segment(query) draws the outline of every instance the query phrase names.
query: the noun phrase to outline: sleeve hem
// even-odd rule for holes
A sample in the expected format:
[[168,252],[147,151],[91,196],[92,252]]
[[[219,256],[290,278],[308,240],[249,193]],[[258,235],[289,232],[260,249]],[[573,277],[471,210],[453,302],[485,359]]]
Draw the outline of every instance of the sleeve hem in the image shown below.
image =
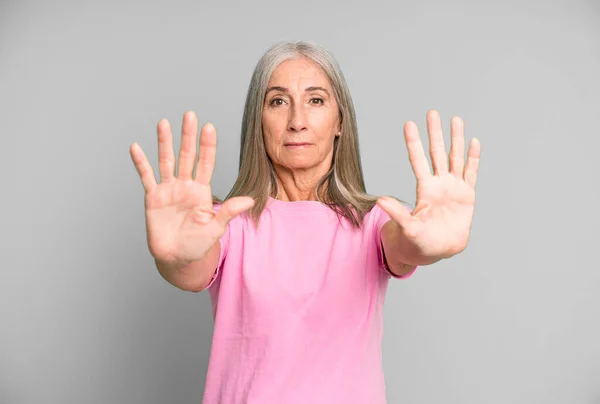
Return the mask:
[[397,279],[406,279],[413,275],[416,270],[418,267],[418,265],[414,265],[412,269],[407,273],[403,275],[398,275],[392,272],[390,268],[389,268],[387,264],[383,264],[382,267],[387,273],[389,277]]
[[382,234],[383,228],[388,221],[393,219],[388,219],[379,225],[379,228],[377,229],[378,245],[379,265],[381,270],[385,271],[386,275],[391,278],[400,279],[406,279],[413,275],[419,265],[416,265],[407,273],[403,275],[397,275],[392,272],[388,265],[385,257],[385,253],[382,241]]
[[218,277],[219,276],[221,267],[224,260],[224,255],[225,249],[222,240],[222,238],[219,239],[220,247],[220,253],[218,263],[213,275],[210,281],[201,291],[204,291],[208,289],[214,284]]

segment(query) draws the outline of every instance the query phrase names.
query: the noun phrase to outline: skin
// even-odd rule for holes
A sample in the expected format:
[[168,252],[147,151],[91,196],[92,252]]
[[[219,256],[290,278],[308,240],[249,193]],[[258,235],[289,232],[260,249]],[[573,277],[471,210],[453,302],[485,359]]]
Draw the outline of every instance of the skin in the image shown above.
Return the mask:
[[[228,221],[255,205],[251,197],[238,197],[227,200],[216,214],[213,210],[210,181],[214,170],[216,150],[216,131],[212,124],[203,125],[200,136],[200,154],[196,154],[198,122],[195,114],[191,110],[184,115],[181,146],[178,162],[178,176],[174,175],[175,161],[170,123],[165,119],[158,122],[159,166],[161,181],[157,183],[153,170],[140,146],[136,142],[130,146],[130,153],[145,190],[146,223],[149,249],[162,276],[181,290],[202,291],[214,274],[220,251],[218,240],[225,231]],[[446,155],[439,112],[431,109],[426,115],[433,172],[429,167],[415,122],[407,121],[403,128],[410,162],[417,181],[416,206],[412,212],[392,198],[382,197],[377,202],[392,218],[384,225],[381,241],[390,270],[399,276],[405,274],[417,265],[428,265],[462,252],[467,247],[474,211],[475,191],[480,155],[480,142],[473,137],[464,162],[464,122],[458,117],[452,118],[450,155]],[[286,201],[315,200],[314,189],[318,181],[330,168],[335,136],[341,136],[338,106],[327,77],[313,62],[302,58],[282,62],[272,75],[262,114],[264,138],[267,151],[274,164],[279,190],[278,199]],[[303,146],[290,147],[290,142],[303,142]],[[196,166],[196,176],[192,178],[193,167]]]
[[[228,199],[216,214],[213,210],[211,180],[215,165],[216,147],[216,132],[214,126],[208,123],[202,127],[200,135],[200,154],[196,153],[198,125],[197,117],[191,110],[184,114],[179,154],[177,175],[175,175],[176,158],[173,148],[173,137],[170,123],[165,119],[161,119],[157,124],[158,140],[158,158],[160,179],[158,183],[153,169],[139,144],[133,143],[130,148],[131,157],[140,177],[145,193],[144,201],[148,247],[160,274],[171,284],[183,290],[198,292],[204,289],[209,283],[216,269],[220,252],[220,243],[217,242],[224,233],[228,222],[236,216],[252,207],[255,203],[251,197],[237,197]],[[196,177],[192,177],[194,167],[196,167]]]
[[[318,181],[329,169],[332,161],[334,140],[341,130],[338,106],[328,79],[321,69],[311,61],[304,59],[293,59],[282,62],[274,71],[269,82],[262,115],[264,140],[267,152],[273,163],[279,188],[278,199],[286,201],[315,200],[314,189]],[[301,147],[291,147],[289,142],[303,142],[308,144]]]
[[[431,110],[427,114],[427,123],[433,172],[429,168],[415,122],[409,121],[404,125],[404,134],[410,161],[417,180],[417,196],[416,207],[412,212],[392,198],[381,197],[377,203],[390,215],[391,220],[384,225],[381,240],[390,270],[398,275],[404,275],[417,265],[428,265],[462,252],[467,246],[474,211],[475,187],[480,155],[480,144],[476,139],[472,139],[468,152],[468,161],[464,164],[464,124],[458,116],[451,120],[452,142],[449,159],[445,152],[440,115],[437,111]],[[304,59],[292,59],[281,63],[274,72],[270,80],[262,115],[264,139],[268,155],[273,162],[279,187],[278,199],[289,201],[306,200],[316,200],[314,189],[318,181],[330,168],[335,136],[340,136],[340,121],[337,103],[326,75],[314,62]],[[304,147],[290,147],[289,142],[307,142]]]
[[384,197],[379,199],[378,203],[393,219],[385,224],[382,233],[382,241],[387,258],[395,273],[402,274],[407,272],[416,265],[428,265],[443,259],[449,258],[463,251],[467,246],[474,212],[475,192],[481,149],[479,141],[475,138],[471,139],[466,164],[464,157],[464,124],[461,118],[455,116],[451,121],[451,145],[449,157],[446,154],[440,116],[436,110],[430,110],[427,114],[427,123],[433,172],[429,167],[415,122],[409,121],[404,125],[404,134],[410,161],[417,183],[415,209],[411,212],[396,200]]

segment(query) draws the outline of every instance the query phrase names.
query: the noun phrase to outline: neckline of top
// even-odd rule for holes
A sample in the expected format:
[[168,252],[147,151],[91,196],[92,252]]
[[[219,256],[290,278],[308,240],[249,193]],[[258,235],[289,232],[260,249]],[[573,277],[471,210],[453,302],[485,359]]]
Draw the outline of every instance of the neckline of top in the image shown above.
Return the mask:
[[278,210],[282,211],[300,213],[307,213],[326,212],[331,211],[330,207],[326,204],[319,201],[308,200],[292,201],[285,201],[279,200],[269,196],[267,203],[267,207]]

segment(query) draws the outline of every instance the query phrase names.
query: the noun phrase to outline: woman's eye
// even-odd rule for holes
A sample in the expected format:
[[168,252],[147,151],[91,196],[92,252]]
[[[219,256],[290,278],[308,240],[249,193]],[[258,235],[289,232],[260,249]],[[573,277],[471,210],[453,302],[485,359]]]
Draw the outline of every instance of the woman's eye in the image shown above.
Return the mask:
[[274,98],[276,99],[271,100],[270,105],[275,105],[280,106],[278,105],[283,105],[283,99],[279,98]]
[[312,101],[311,102],[315,104],[323,104],[324,100],[321,98],[314,98],[310,100]]

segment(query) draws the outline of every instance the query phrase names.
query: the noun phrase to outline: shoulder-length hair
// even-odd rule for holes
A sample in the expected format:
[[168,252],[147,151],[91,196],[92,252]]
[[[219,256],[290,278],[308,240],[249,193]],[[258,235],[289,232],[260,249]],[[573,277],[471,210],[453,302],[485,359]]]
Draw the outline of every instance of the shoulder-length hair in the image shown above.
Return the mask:
[[349,220],[355,228],[360,228],[365,214],[372,209],[376,202],[377,198],[366,193],[360,156],[355,110],[348,86],[337,62],[327,50],[315,44],[301,41],[302,42],[281,42],[271,47],[261,58],[255,67],[247,93],[241,129],[241,141],[238,177],[226,199],[237,196],[251,196],[256,203],[248,213],[256,224],[270,196],[276,198],[278,193],[274,167],[266,151],[263,137],[262,114],[268,84],[272,74],[279,64],[288,59],[303,58],[313,61],[320,67],[329,79],[339,110],[341,125],[341,135],[335,137],[333,155],[330,169],[319,181],[315,190],[316,197],[321,202],[326,204],[339,215]]

